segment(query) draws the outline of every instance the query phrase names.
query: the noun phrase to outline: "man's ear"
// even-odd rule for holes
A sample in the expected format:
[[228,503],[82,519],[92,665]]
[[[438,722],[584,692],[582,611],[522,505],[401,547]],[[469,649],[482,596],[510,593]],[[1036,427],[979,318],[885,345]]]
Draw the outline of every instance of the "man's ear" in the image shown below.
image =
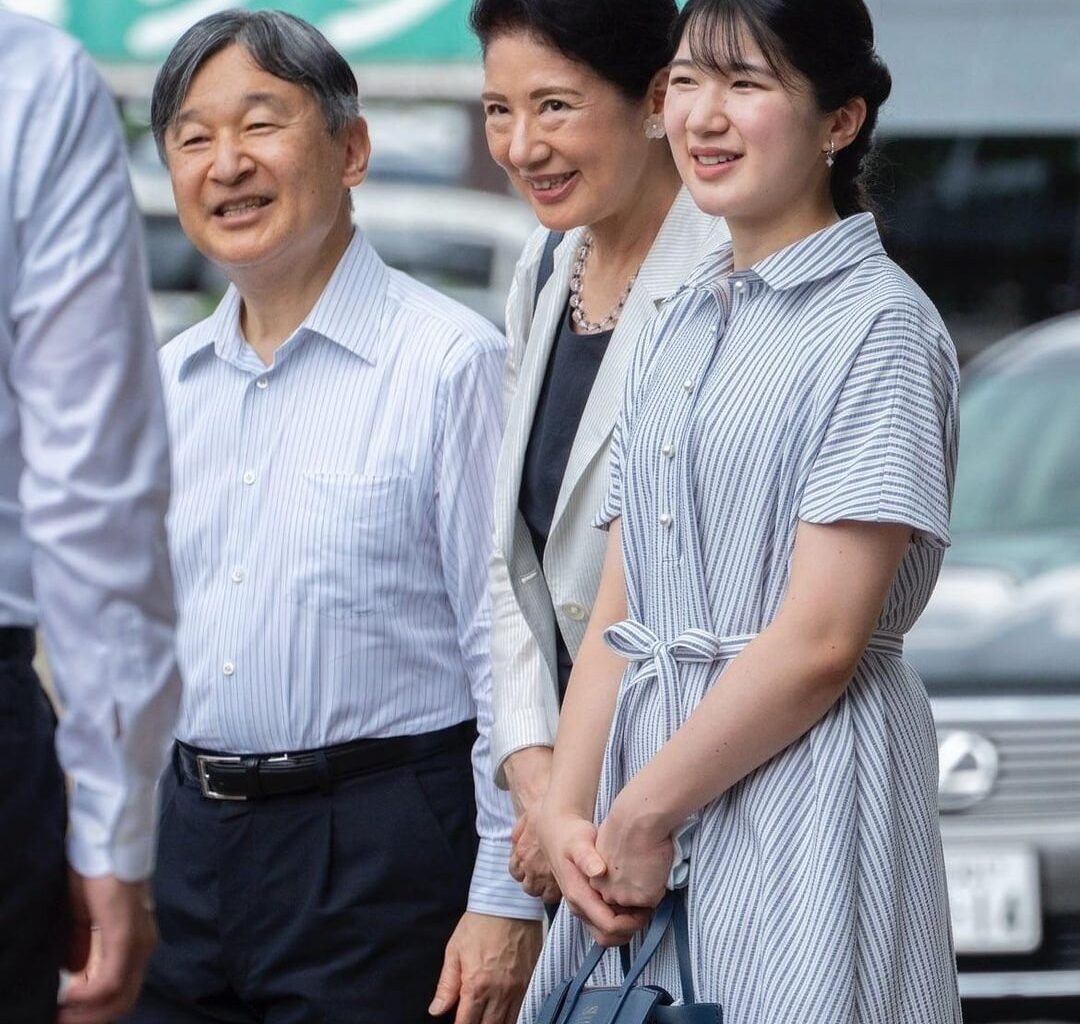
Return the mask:
[[371,148],[367,123],[363,117],[356,117],[342,129],[345,145],[345,162],[342,183],[345,188],[354,188],[365,179],[370,158]]

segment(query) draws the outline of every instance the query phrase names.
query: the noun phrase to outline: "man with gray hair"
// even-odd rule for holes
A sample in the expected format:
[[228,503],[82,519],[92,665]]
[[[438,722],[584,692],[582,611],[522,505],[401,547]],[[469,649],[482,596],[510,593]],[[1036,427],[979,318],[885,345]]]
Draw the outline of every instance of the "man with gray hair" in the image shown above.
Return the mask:
[[501,427],[502,338],[485,320],[384,265],[351,221],[349,191],[365,177],[370,147],[351,68],[311,25],[281,12],[227,11],[201,20],[181,38],[160,71],[152,98],[152,128],[171,177],[181,225],[199,250],[223,269],[232,284],[214,314],[163,348],[161,366],[173,450],[174,496],[169,525],[179,611],[178,654],[187,683],[172,770],[163,778],[156,896],[161,937],[134,1022],[418,1022],[431,1014],[463,1024],[512,1022],[539,947],[539,909],[506,871],[513,808],[491,781],[488,750],[490,711],[486,575],[492,483]]

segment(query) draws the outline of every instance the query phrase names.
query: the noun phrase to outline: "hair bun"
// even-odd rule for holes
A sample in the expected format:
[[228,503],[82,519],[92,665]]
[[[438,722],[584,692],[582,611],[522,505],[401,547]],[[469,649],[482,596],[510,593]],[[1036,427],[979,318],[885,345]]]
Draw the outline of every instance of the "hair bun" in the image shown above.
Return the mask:
[[892,88],[892,78],[887,66],[876,51],[872,51],[869,56],[864,77],[865,86],[861,93],[868,103],[874,106],[880,106],[888,99]]

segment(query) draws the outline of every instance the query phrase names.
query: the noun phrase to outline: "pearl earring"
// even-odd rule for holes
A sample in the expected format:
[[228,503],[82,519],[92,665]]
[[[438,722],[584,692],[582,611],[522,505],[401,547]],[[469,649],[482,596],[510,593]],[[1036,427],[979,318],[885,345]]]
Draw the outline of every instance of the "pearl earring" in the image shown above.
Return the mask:
[[828,153],[825,160],[827,167],[832,168],[835,162],[835,154],[836,150],[835,141],[830,137]]
[[666,134],[662,116],[658,114],[653,114],[644,119],[643,128],[646,138],[656,140],[664,138]]

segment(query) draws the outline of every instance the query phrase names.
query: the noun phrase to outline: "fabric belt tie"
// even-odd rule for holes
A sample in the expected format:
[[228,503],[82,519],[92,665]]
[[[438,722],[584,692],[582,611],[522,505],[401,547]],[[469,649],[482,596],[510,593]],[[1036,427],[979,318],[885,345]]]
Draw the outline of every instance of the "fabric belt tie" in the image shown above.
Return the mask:
[[[653,680],[659,687],[665,723],[663,742],[667,742],[683,723],[682,692],[678,667],[687,664],[707,664],[730,660],[742,651],[759,634],[747,634],[723,637],[698,628],[688,629],[670,641],[661,640],[651,629],[636,620],[626,619],[609,627],[604,633],[605,642],[612,651],[632,663],[633,669],[624,684],[624,691],[633,690]],[[675,853],[667,887],[680,888],[688,883],[690,846],[699,820],[695,813],[674,836]],[[902,657],[903,637],[897,634],[876,631],[865,649],[881,656]],[[628,721],[626,692],[619,701],[611,736],[612,751],[617,755],[622,750]]]

